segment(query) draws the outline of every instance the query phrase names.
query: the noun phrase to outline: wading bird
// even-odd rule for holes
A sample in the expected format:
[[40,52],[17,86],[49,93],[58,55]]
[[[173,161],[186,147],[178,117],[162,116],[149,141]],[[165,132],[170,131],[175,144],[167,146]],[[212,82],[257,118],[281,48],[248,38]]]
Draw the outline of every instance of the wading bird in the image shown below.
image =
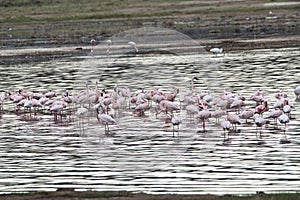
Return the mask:
[[139,51],[137,47],[136,48],[136,43],[132,41],[129,41],[128,43],[133,49],[134,47],[135,53],[138,53]]
[[265,125],[266,121],[264,118],[259,116],[260,117],[258,117],[254,119],[254,123],[256,124],[256,136],[257,138],[258,128],[259,126],[260,128],[260,137],[261,139],[261,134],[263,125]]
[[211,53],[215,54],[216,58],[218,54],[223,54],[224,57],[225,55],[225,54],[223,50],[223,48],[213,48],[209,50],[211,51],[209,52],[213,52]]
[[173,136],[174,138],[175,126],[177,126],[177,131],[179,134],[179,126],[182,122],[181,116],[179,115],[174,115],[171,120],[171,122],[173,126]]
[[105,128],[105,133],[109,133],[109,125],[117,124],[116,123],[115,119],[113,119],[110,115],[106,114],[105,115],[105,110],[103,106],[100,103],[96,108],[97,113],[97,117],[98,121],[102,124],[104,124]]
[[[224,131],[224,142],[228,140],[229,138],[229,131],[231,127],[231,125],[230,121],[229,121],[226,119],[225,119],[221,122],[221,126]],[[226,140],[226,132],[225,132],[227,129],[227,134],[228,136]]]

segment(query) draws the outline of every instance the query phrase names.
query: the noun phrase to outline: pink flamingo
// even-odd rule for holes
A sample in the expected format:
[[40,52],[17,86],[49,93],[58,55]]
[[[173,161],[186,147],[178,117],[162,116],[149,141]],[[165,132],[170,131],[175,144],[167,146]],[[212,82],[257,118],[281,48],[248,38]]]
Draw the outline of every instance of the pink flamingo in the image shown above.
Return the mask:
[[237,131],[237,124],[241,125],[240,124],[242,123],[238,115],[234,114],[229,114],[229,112],[227,112],[227,120],[233,125],[234,129],[234,131]]
[[270,112],[267,116],[266,118],[269,119],[269,118],[273,118],[274,120],[274,126],[277,126],[277,120],[280,115],[282,115],[282,110],[278,109],[274,109],[276,110],[270,111]]
[[209,119],[211,116],[211,111],[208,110],[207,107],[208,106],[204,107],[204,109],[200,111],[199,112],[196,116],[196,119],[198,119],[202,121],[203,127],[203,131],[206,132],[205,123],[205,121]]
[[166,93],[162,95],[164,96],[166,100],[173,101],[175,100],[176,96],[179,92],[179,89],[177,88],[175,88],[173,92],[174,93]]
[[174,102],[167,100],[163,100],[159,103],[159,107],[160,111],[155,114],[157,115],[161,112],[165,112],[166,114],[167,116],[169,111],[170,113],[170,115],[173,116],[173,111],[180,110],[180,108],[178,104]]
[[257,113],[262,116],[263,116],[263,113],[269,110],[268,104],[266,99],[261,105],[258,105],[255,109],[255,113],[254,111],[255,115]]
[[247,109],[243,111],[239,114],[240,119],[245,119],[246,121],[247,124],[247,119],[248,119],[254,116],[254,110],[250,109]]
[[138,116],[143,116],[145,115],[145,111],[149,110],[151,107],[148,100],[143,100],[143,102],[137,105],[134,110],[135,113],[138,113]]
[[259,90],[253,94],[250,98],[250,100],[251,100],[255,101],[257,105],[258,105],[265,101],[264,93],[263,90],[259,89],[261,90]]
[[104,124],[105,128],[105,133],[109,133],[109,125],[117,124],[116,123],[115,119],[113,119],[110,115],[106,114],[105,115],[105,110],[103,106],[100,103],[96,108],[97,113],[97,117],[98,121],[102,124]]
[[44,94],[44,96],[50,99],[56,97],[57,96],[55,92],[50,90],[50,91]]

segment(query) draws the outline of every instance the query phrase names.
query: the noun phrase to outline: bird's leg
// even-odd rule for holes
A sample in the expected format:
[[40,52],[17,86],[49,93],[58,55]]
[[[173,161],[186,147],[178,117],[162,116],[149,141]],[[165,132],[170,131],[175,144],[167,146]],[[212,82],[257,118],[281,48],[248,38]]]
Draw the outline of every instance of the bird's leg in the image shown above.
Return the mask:
[[258,130],[256,125],[256,127],[256,139],[257,137]]
[[173,138],[174,136],[174,124],[173,126]]
[[262,138],[262,127],[261,125],[260,134],[260,138]]
[[205,120],[203,118],[203,131],[206,132],[205,127]]

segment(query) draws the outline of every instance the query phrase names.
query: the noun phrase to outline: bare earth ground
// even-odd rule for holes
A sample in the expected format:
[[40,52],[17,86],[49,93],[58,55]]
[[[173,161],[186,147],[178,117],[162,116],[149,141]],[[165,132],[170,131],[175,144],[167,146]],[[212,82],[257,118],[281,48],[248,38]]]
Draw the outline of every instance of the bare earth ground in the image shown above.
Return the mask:
[[[120,6],[111,10],[97,10],[83,10],[77,19],[65,20],[62,12],[62,20],[52,21],[47,22],[47,18],[43,19],[42,17],[52,17],[58,14],[50,12],[46,15],[27,13],[32,19],[38,19],[42,22],[10,23],[11,22],[0,23],[0,63],[9,63],[39,61],[56,58],[80,55],[87,55],[90,51],[90,40],[93,38],[100,42],[118,33],[128,30],[137,28],[150,26],[166,28],[181,32],[200,42],[208,50],[213,47],[221,47],[227,51],[240,51],[253,49],[272,48],[300,47],[300,30],[299,26],[300,18],[300,3],[292,4],[273,1],[254,0],[252,1],[241,0],[197,1],[154,1],[156,2],[134,0],[138,3],[133,4],[123,5],[124,1],[118,1]],[[112,15],[109,17],[102,17],[110,13],[122,13],[125,17],[120,17]],[[22,17],[27,14],[25,9]],[[3,10],[7,12],[10,7]],[[88,18],[84,15],[93,16]]]

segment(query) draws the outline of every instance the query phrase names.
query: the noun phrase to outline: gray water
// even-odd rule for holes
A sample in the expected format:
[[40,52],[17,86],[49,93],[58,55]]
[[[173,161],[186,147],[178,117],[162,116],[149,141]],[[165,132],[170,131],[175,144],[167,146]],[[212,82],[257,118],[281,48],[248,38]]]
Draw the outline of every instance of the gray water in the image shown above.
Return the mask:
[[[191,77],[196,76],[200,78],[195,84],[195,92],[208,91],[215,95],[226,89],[244,95],[247,99],[259,89],[263,89],[271,106],[276,102],[274,94],[281,89],[289,96],[295,107],[292,112],[293,117],[287,127],[286,136],[292,143],[281,144],[280,140],[285,137],[283,133],[284,126],[280,124],[278,129],[274,129],[272,123],[262,130],[262,139],[256,138],[256,127],[252,124],[244,124],[238,127],[238,132],[230,134],[231,144],[223,144],[223,131],[215,119],[210,119],[207,125],[207,132],[202,132],[202,124],[191,121],[183,110],[179,111],[183,119],[178,135],[172,136],[172,127],[163,114],[156,117],[152,108],[144,117],[135,117],[130,109],[112,111],[119,125],[110,126],[111,135],[104,134],[104,127],[98,123],[96,117],[87,117],[83,119],[73,116],[55,120],[52,115],[39,113],[32,117],[25,113],[15,114],[13,104],[5,100],[4,109],[0,114],[0,193],[38,191],[52,191],[58,188],[73,188],[77,190],[124,190],[136,192],[162,193],[217,194],[244,194],[259,191],[271,192],[299,190],[300,184],[300,118],[300,103],[295,101],[294,88],[299,85],[300,69],[299,64],[300,56],[299,49],[267,49],[262,50],[227,53],[224,57],[214,58],[211,54],[197,55],[192,54],[172,55],[143,55],[108,58],[93,56],[59,59],[46,62],[11,65],[0,65],[1,77],[0,90],[13,91],[23,88],[27,91],[37,91],[44,92],[52,90],[60,94],[67,90],[74,94],[85,87],[84,82],[89,79],[93,85],[99,80],[99,89],[105,88],[110,92],[116,83],[121,87],[128,86],[134,93],[144,88],[148,91],[157,87],[166,92],[172,91],[174,87],[178,87],[181,93],[189,90]],[[246,107],[254,106],[253,102],[246,100]]]

